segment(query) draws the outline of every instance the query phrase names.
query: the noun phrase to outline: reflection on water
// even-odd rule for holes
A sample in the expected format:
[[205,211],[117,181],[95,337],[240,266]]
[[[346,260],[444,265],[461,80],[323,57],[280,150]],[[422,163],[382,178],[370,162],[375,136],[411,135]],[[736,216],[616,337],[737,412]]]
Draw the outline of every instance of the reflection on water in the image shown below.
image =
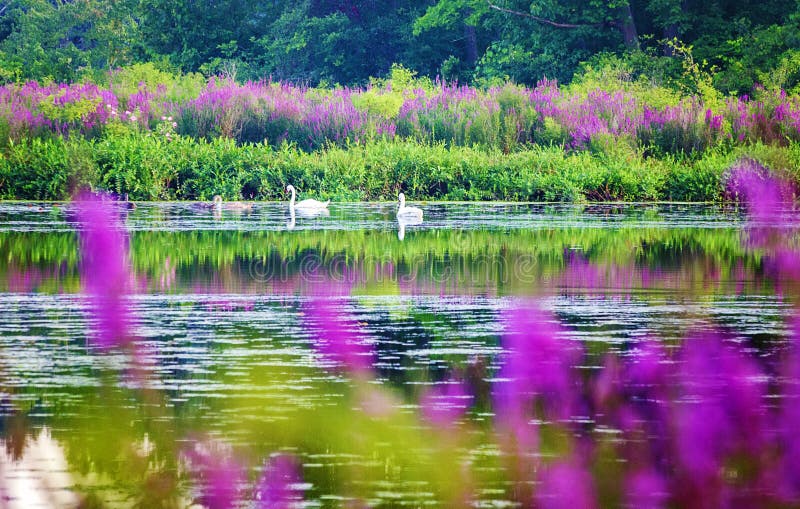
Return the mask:
[[3,507],[14,508],[34,508],[47,509],[55,507],[74,507],[79,503],[79,499],[72,490],[76,482],[71,472],[62,447],[52,438],[50,430],[46,427],[38,431],[38,435],[27,440],[21,450],[14,451],[15,445],[10,438],[0,441],[6,451],[0,455],[0,476],[4,481],[2,487]]
[[[769,270],[772,252],[747,244],[741,213],[696,205],[425,204],[425,222],[396,222],[394,204],[332,204],[329,215],[291,215],[284,204],[257,204],[252,211],[214,213],[182,204],[146,204],[120,214],[130,232],[128,244],[132,268],[130,306],[136,341],[128,347],[103,351],[86,332],[98,324],[80,294],[83,275],[72,205],[0,203],[0,390],[2,394],[2,435],[7,451],[0,461],[4,500],[13,507],[70,507],[102,501],[111,508],[122,499],[149,507],[182,507],[193,501],[214,507],[221,492],[233,494],[246,506],[301,497],[312,506],[500,506],[528,502],[549,492],[545,467],[539,490],[513,481],[529,464],[578,447],[553,424],[563,421],[613,437],[629,424],[609,410],[604,423],[580,405],[568,411],[542,398],[541,413],[527,420],[552,431],[552,444],[522,454],[524,428],[496,404],[515,350],[500,338],[513,338],[512,311],[534,299],[544,314],[525,333],[543,330],[581,347],[568,368],[586,379],[609,371],[609,358],[635,358],[645,338],[657,338],[674,350],[684,337],[721,331],[774,377],[790,332],[786,320],[794,311],[792,282],[777,280]],[[507,426],[517,454],[492,429],[493,420]],[[597,498],[615,505],[621,495],[598,485]],[[543,393],[566,379],[554,373],[540,382]],[[585,395],[592,405],[608,405],[606,400]],[[371,360],[363,370],[352,369],[365,357]]]
[[[727,228],[741,226],[744,220],[739,211],[694,204],[594,204],[590,205],[503,203],[435,203],[422,204],[425,211],[425,229],[470,229],[593,228],[637,227],[642,228]],[[290,208],[284,203],[257,203],[250,211],[222,210],[216,215],[212,213],[215,209],[199,209],[192,203],[175,202],[171,203],[142,203],[133,211],[120,206],[120,214],[124,214],[128,230],[164,231],[234,230],[239,231],[278,231],[283,229],[290,218]],[[389,231],[395,228],[397,205],[393,203],[332,203],[326,221],[315,221],[296,228],[314,230],[378,230]],[[72,231],[72,205],[60,203],[10,203],[0,204],[0,231]]]

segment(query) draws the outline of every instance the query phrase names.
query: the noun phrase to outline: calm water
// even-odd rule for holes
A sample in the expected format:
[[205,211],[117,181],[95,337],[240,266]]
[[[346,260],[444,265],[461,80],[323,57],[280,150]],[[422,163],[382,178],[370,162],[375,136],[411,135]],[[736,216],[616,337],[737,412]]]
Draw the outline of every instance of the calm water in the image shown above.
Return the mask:
[[[248,470],[244,492],[271,453],[288,450],[300,459],[306,505],[338,507],[359,500],[371,506],[442,505],[459,481],[451,474],[464,462],[470,465],[477,507],[513,505],[496,444],[491,438],[489,388],[498,368],[508,309],[535,304],[548,311],[587,352],[578,368],[588,374],[599,369],[607,352],[625,355],[644,336],[674,343],[690,331],[715,328],[726,330],[743,349],[768,362],[787,334],[786,319],[793,310],[784,290],[763,267],[763,253],[748,247],[741,213],[705,205],[658,205],[424,204],[425,222],[415,225],[397,225],[393,204],[332,204],[330,216],[290,218],[284,204],[258,204],[252,212],[215,214],[181,203],[145,204],[122,216],[129,231],[129,249],[138,292],[130,300],[136,317],[137,353],[98,350],[87,340],[88,320],[80,289],[80,256],[70,206],[0,202],[0,413],[6,452],[0,468],[6,487],[3,494],[12,506],[71,506],[87,493],[110,506],[189,504],[198,493],[185,469],[173,466],[191,441],[209,440],[230,446]],[[375,374],[368,382],[377,410],[357,398],[361,383],[327,366],[313,346],[318,333],[309,324],[308,302],[332,290],[335,307],[368,339],[375,354]],[[463,437],[453,443],[419,417],[420,396],[429,386],[462,375],[474,390],[474,400],[462,422]],[[149,470],[178,472],[162,485],[148,477]]]

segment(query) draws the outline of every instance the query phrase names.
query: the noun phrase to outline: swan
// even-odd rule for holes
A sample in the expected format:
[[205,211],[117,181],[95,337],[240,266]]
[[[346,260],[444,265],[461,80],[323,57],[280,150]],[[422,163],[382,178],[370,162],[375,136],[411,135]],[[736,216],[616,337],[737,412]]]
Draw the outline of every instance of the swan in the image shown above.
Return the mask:
[[305,199],[295,204],[296,196],[296,191],[293,185],[288,185],[286,188],[287,192],[291,192],[290,211],[296,210],[299,212],[322,212],[327,210],[330,200],[323,202],[312,199]]
[[398,197],[400,204],[396,214],[398,218],[411,219],[417,219],[422,220],[423,216],[423,212],[421,209],[412,206],[408,207],[405,206],[405,197],[404,193],[399,193]]

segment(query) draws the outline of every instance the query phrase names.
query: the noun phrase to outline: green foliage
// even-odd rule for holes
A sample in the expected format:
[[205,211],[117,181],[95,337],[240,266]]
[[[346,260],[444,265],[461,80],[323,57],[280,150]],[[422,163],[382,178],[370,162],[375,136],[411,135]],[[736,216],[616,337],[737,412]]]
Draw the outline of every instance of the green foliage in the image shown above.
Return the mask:
[[428,79],[415,77],[417,73],[399,64],[393,64],[391,70],[389,78],[385,79],[372,79],[370,87],[364,92],[353,97],[353,103],[358,108],[378,116],[388,119],[395,118],[406,99],[415,97],[415,90],[431,91],[434,87],[432,82]]
[[76,123],[88,116],[91,112],[95,111],[101,102],[101,98],[86,98],[61,104],[57,101],[64,96],[66,92],[65,90],[60,90],[43,99],[39,104],[38,109],[45,118],[59,122]]
[[0,183],[0,197],[33,200],[66,200],[75,190],[95,184],[98,179],[98,169],[93,159],[95,153],[92,143],[81,138],[66,140],[62,138],[36,138],[9,145],[1,166]]
[[766,87],[773,90],[778,90],[782,89],[794,94],[800,93],[800,50],[794,49],[790,49],[783,53],[774,66],[765,70],[756,70],[758,80]]
[[692,46],[687,45],[676,39],[666,42],[669,46],[681,60],[683,68],[683,80],[682,84],[685,91],[690,94],[699,96],[707,106],[713,109],[720,109],[723,105],[723,95],[713,85],[715,68],[709,66],[705,60],[699,62],[695,59]]
[[391,89],[386,89],[370,88],[363,93],[353,97],[353,104],[358,108],[372,114],[383,118],[390,119],[395,118],[405,100],[402,91],[398,91]]
[[165,70],[152,62],[134,64],[112,70],[107,77],[109,85],[117,97],[124,101],[132,95],[143,90],[154,92],[159,91],[166,101],[182,102],[197,97],[206,84],[206,80],[202,75],[195,73],[184,74],[179,71]]
[[[693,92],[713,100],[717,90],[723,95],[748,93],[756,81],[770,88],[794,89],[799,84],[800,7],[795,0],[716,0],[689,2],[680,0],[524,1],[487,2],[475,0],[337,2],[304,0],[299,2],[224,0],[212,6],[184,0],[82,0],[78,1],[14,0],[0,9],[0,82],[106,80],[109,70],[127,68],[115,78],[127,94],[134,93],[142,81],[151,92],[153,83],[171,83],[156,77],[160,71],[178,75],[199,71],[239,81],[270,79],[311,84],[364,85],[374,76],[387,76],[396,62],[422,76],[492,86],[509,80],[530,85],[545,77],[568,84],[576,73],[586,75],[580,63],[589,61],[594,69],[605,67],[610,54],[620,56],[629,67],[630,81]],[[395,108],[387,98],[365,98],[364,108],[388,114]],[[159,62],[155,67],[129,67],[148,62]],[[182,86],[186,93],[197,88]]]
[[121,129],[98,140],[52,138],[27,140],[9,146],[0,162],[0,197],[22,199],[64,199],[80,187],[102,188],[140,200],[187,199],[207,200],[217,193],[228,199],[282,199],[284,186],[290,182],[311,196],[344,200],[393,200],[401,190],[418,199],[544,201],[644,201],[655,200],[712,201],[721,199],[720,176],[738,157],[749,156],[797,181],[800,164],[800,150],[795,143],[787,147],[756,145],[728,151],[716,148],[692,160],[667,156],[657,159],[643,157],[633,146],[610,138],[596,137],[587,151],[567,153],[559,146],[538,146],[505,154],[499,149],[381,141],[346,147],[332,147],[309,153],[287,144],[275,150],[264,144],[239,145],[228,139],[201,140]]
[[679,104],[681,95],[672,84],[679,76],[676,69],[658,68],[660,59],[664,58],[669,63],[674,63],[674,59],[668,59],[639,51],[634,51],[619,55],[605,52],[597,54],[582,64],[573,81],[567,88],[569,92],[585,96],[590,91],[599,89],[604,90],[624,91],[634,95],[639,102],[659,109]]
[[56,81],[75,81],[83,77],[96,78],[98,73],[113,67],[131,62],[140,46],[135,36],[136,24],[132,15],[133,0],[87,0],[72,2],[50,2],[43,0],[22,0],[17,2],[10,2],[0,21],[5,36],[0,43],[0,54],[2,58],[3,78],[8,81],[30,79],[50,79]]

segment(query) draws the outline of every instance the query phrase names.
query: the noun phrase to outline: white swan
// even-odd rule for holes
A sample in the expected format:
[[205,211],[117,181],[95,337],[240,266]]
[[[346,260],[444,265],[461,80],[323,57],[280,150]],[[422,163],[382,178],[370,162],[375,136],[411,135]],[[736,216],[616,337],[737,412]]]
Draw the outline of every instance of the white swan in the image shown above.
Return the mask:
[[399,196],[398,196],[400,204],[396,214],[398,218],[411,219],[417,219],[422,220],[423,216],[423,212],[421,209],[412,206],[408,207],[405,206],[405,197],[404,193],[399,193]]
[[327,210],[330,200],[323,202],[312,199],[305,199],[295,204],[296,196],[296,191],[293,185],[288,185],[286,189],[288,193],[291,192],[290,211],[296,210],[301,213],[306,212],[306,213],[313,212],[322,212]]

